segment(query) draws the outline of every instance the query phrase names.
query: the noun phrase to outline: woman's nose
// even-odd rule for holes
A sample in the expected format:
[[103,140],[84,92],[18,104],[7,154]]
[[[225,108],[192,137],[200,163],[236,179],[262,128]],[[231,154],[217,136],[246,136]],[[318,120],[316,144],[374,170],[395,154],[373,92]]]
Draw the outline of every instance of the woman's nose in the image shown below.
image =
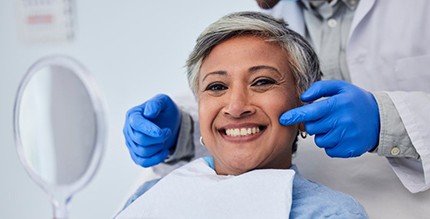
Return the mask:
[[251,115],[256,112],[255,111],[255,107],[251,104],[252,100],[252,94],[245,89],[230,89],[230,92],[227,99],[226,100],[226,104],[223,111],[224,115],[226,115],[234,118],[238,118],[246,116]]

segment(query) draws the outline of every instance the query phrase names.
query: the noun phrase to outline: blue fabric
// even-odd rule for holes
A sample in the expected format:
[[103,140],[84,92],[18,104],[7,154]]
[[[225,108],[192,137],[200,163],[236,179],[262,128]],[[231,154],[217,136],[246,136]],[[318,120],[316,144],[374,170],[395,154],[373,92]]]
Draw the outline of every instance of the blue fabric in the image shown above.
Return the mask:
[[[304,178],[299,174],[296,166],[291,167],[296,171],[293,183],[293,200],[289,219],[290,218],[299,219],[324,218],[349,219],[356,219],[369,218],[361,205],[352,197],[343,193],[335,191],[325,186],[308,180]],[[156,179],[147,182],[142,185],[138,189],[129,199],[126,203],[123,209],[124,209],[158,182],[161,179]],[[213,157],[205,157],[206,162],[213,168]]]
[[213,169],[214,169],[214,160],[212,156],[206,156],[202,158],[209,164],[207,165]]
[[293,200],[290,214],[290,218],[300,219],[319,218],[336,218],[355,219],[368,218],[367,214],[362,206],[352,197],[343,193],[335,191],[325,186],[308,180],[304,178],[298,173],[297,169],[294,165],[293,168],[296,172],[293,184]]

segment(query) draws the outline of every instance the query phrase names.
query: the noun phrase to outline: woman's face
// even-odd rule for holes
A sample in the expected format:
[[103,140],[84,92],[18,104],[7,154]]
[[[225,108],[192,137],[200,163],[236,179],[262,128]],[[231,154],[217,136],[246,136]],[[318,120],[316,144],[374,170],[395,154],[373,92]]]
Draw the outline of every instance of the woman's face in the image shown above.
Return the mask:
[[277,43],[266,42],[261,38],[250,36],[239,36],[225,41],[213,48],[210,54],[203,61],[199,75],[198,102],[199,110],[200,128],[204,143],[214,157],[215,169],[218,174],[229,175],[237,175],[254,169],[269,168],[289,168],[291,164],[291,147],[297,134],[297,125],[287,127],[280,125],[279,118],[282,113],[299,105],[294,78],[288,64],[288,55]]

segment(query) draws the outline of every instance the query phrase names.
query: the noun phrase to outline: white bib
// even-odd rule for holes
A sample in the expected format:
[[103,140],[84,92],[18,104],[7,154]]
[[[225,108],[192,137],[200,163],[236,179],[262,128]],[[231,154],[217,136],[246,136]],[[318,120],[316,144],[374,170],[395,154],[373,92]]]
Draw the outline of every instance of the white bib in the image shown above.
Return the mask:
[[209,167],[204,159],[200,158],[182,167],[175,170],[166,176],[119,214],[117,218],[229,218],[288,218],[291,209],[292,197],[292,185],[295,173],[294,170],[265,169],[252,171],[236,176],[227,176],[217,175],[215,171]]

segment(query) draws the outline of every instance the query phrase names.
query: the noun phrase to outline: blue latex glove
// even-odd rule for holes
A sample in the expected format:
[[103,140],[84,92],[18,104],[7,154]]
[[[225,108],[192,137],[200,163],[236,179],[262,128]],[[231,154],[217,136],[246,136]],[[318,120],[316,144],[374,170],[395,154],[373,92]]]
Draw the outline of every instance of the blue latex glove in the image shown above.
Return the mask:
[[128,149],[134,162],[139,165],[145,167],[150,167],[164,161],[169,154],[169,149],[176,144],[178,136],[181,118],[181,113],[176,105],[167,95],[159,94],[141,105],[131,108],[127,113],[123,131]]
[[307,91],[302,94],[301,99],[304,102],[311,102],[323,97],[328,97],[328,98],[299,107],[286,112],[280,116],[280,123],[283,125],[291,125],[297,123],[304,122],[306,131],[311,135],[315,134],[315,142],[317,146],[324,148],[327,154],[331,157],[339,157],[346,158],[359,156],[366,152],[373,149],[379,143],[380,119],[378,106],[375,99],[371,93],[344,81],[330,80],[315,82]]

